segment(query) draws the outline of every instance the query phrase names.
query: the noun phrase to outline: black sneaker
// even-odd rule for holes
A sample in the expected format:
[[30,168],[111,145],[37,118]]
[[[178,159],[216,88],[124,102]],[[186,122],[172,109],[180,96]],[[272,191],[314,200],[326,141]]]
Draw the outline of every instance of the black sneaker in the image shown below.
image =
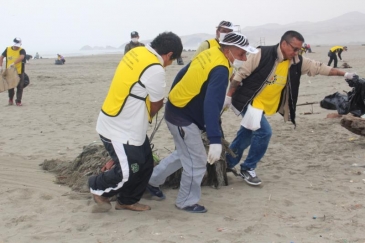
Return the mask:
[[[183,207],[185,208],[179,208],[179,209],[183,210],[187,212],[194,213],[203,213],[207,212],[207,209],[203,206],[198,204],[194,204],[194,205]],[[178,208],[177,206],[175,205],[177,208]]]
[[249,184],[252,185],[260,185],[261,183],[261,181],[257,176],[255,172],[255,170],[241,170],[240,173],[241,177]]
[[158,200],[162,200],[166,198],[162,191],[161,191],[159,187],[154,187],[149,184],[148,183],[146,190],[150,193],[152,197],[156,197]]

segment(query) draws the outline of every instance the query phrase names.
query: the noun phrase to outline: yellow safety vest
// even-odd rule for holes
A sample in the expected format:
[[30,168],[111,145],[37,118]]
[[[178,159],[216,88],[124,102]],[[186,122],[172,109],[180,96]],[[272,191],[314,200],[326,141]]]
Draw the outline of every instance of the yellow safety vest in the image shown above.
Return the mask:
[[[7,51],[6,53],[7,57],[6,68],[7,68],[12,64],[18,59],[20,55],[20,50],[21,52],[22,48],[20,48],[17,50],[13,50],[12,47],[7,47]],[[15,67],[17,70],[18,74],[21,74],[22,72],[22,62],[20,62],[16,64]]]
[[199,94],[204,83],[208,80],[210,73],[212,69],[218,66],[223,66],[227,68],[229,72],[229,77],[231,76],[233,69],[230,65],[229,62],[222,52],[218,47],[213,47],[202,52],[197,55],[191,62],[189,67],[187,71],[180,81],[173,87],[169,94],[169,101],[176,107],[180,108],[184,107],[195,97]]
[[333,52],[337,52],[339,48],[340,49],[344,49],[343,48],[342,46],[335,46],[331,48],[330,51]]
[[146,103],[146,108],[149,116],[149,120],[151,123],[150,110],[150,101],[148,95],[145,97],[140,97],[131,93],[132,88],[136,85],[140,85],[143,87],[145,87],[140,79],[145,70],[149,67],[153,65],[161,65],[157,56],[151,52],[145,47],[136,47],[125,54],[118,66],[114,76],[108,93],[102,107],[102,112],[106,115],[111,117],[115,117],[119,115],[123,108],[128,98],[131,97],[138,99]]
[[281,92],[285,88],[287,81],[288,72],[290,67],[290,61],[286,60],[279,63],[276,68],[275,73],[271,80],[266,80],[266,85],[262,91],[254,98],[252,106],[256,108],[260,109],[264,111],[266,115],[272,115],[276,113],[280,102]]
[[220,46],[219,42],[215,39],[211,39],[209,40],[205,40],[208,42],[209,48],[215,47],[216,46],[220,47]]

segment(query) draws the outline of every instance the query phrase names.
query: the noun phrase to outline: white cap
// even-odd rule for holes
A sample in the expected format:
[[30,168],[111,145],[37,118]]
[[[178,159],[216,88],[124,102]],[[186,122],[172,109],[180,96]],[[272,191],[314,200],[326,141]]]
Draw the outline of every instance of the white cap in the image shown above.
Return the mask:
[[222,20],[216,28],[221,28],[219,27],[224,28],[225,28],[233,31],[234,29],[234,24],[233,26],[232,22],[226,21],[223,20],[223,22]]
[[239,33],[231,32],[232,33],[227,33],[222,41],[219,42],[220,44],[225,45],[233,45],[242,49],[250,53],[256,54],[258,51],[255,47],[250,46],[247,38],[243,35]]
[[20,47],[22,44],[22,42],[20,38],[19,37],[15,37],[17,38],[14,38],[13,42],[13,46]]

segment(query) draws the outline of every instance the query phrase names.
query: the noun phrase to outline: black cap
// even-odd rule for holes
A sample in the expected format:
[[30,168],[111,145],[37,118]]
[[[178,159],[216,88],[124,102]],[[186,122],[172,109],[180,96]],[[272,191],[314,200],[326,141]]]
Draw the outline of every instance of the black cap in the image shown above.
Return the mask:
[[139,35],[137,31],[132,31],[131,34],[132,39],[134,37],[139,37]]

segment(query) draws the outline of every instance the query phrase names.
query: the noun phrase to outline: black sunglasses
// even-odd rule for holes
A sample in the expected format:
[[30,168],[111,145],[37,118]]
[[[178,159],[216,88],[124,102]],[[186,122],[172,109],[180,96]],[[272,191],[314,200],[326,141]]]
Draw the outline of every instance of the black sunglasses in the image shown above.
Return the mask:
[[286,43],[290,45],[292,48],[294,52],[298,52],[301,48],[294,47],[290,42],[286,41]]

